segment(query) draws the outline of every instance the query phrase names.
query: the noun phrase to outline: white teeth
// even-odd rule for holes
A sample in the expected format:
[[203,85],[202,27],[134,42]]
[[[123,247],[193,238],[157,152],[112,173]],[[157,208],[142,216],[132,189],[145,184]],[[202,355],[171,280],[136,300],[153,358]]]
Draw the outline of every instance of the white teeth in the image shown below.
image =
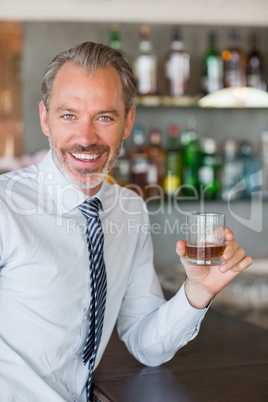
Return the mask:
[[99,154],[94,154],[96,155],[88,154],[78,154],[72,153],[72,154],[76,159],[83,160],[90,160],[94,161],[101,155]]

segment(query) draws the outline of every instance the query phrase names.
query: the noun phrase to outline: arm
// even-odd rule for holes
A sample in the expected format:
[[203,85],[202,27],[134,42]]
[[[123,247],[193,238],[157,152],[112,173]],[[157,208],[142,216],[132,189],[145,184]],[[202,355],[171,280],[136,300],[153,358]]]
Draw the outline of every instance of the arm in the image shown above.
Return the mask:
[[159,281],[153,267],[153,251],[151,238],[150,234],[140,233],[137,242],[137,247],[135,250],[127,284],[120,310],[117,323],[117,327],[120,338],[125,342],[128,349],[141,363],[151,366],[156,366],[172,358],[178,349],[186,344],[198,334],[199,328],[206,309],[199,310],[190,305],[185,295],[184,285],[173,298],[167,302],[164,300]]
[[223,256],[225,264],[218,267],[198,266],[189,265],[186,263],[185,252],[185,241],[178,241],[177,246],[177,252],[185,269],[187,277],[185,285],[186,296],[189,302],[193,307],[202,309],[210,303],[212,299],[240,273],[252,264],[252,258],[245,256],[245,252],[241,247],[240,249],[237,242],[233,236],[233,232],[227,227],[225,231],[226,247]]

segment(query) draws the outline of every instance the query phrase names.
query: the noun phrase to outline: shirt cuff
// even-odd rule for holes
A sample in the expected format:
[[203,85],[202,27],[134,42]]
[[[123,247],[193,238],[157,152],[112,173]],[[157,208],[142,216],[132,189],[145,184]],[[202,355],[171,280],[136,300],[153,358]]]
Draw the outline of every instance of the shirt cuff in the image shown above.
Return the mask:
[[174,342],[173,348],[174,347],[180,348],[196,337],[199,331],[202,322],[211,303],[205,309],[198,309],[191,306],[186,296],[185,292],[184,283],[179,290],[162,308],[166,309],[165,314],[161,315],[162,322],[160,328],[165,329],[162,334],[162,337],[168,337],[171,344]]

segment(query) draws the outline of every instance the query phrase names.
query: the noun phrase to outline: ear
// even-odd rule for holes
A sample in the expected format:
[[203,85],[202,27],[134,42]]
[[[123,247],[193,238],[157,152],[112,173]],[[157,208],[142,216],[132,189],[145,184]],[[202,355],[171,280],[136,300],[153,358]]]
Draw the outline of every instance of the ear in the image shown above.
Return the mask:
[[127,116],[126,122],[124,135],[123,139],[125,140],[130,134],[134,123],[135,118],[135,114],[136,108],[133,104]]
[[43,101],[41,101],[39,105],[39,110],[40,122],[42,130],[44,134],[44,135],[49,136],[49,132],[48,117],[46,109]]

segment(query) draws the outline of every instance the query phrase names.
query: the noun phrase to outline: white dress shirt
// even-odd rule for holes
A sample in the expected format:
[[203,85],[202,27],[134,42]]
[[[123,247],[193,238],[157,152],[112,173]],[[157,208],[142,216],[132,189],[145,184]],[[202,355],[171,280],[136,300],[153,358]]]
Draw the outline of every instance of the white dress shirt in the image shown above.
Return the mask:
[[[90,300],[89,284],[88,253],[86,238],[86,219],[77,208],[87,197],[73,187],[57,169],[50,153],[38,165],[0,176],[0,386],[1,402],[47,402],[86,401],[85,385],[88,377],[88,368],[82,363],[82,353],[88,329],[88,308]],[[118,186],[105,183],[96,195],[102,202],[103,211],[99,211],[105,237],[104,254],[107,276],[107,298],[102,338],[96,360],[96,367],[100,360],[116,322],[119,335],[131,353],[144,365],[158,365],[172,358],[176,351],[197,335],[202,318],[207,310],[196,310],[188,304],[183,287],[168,303],[164,300],[159,282],[153,267],[153,253],[148,216],[144,202],[134,193]]]

